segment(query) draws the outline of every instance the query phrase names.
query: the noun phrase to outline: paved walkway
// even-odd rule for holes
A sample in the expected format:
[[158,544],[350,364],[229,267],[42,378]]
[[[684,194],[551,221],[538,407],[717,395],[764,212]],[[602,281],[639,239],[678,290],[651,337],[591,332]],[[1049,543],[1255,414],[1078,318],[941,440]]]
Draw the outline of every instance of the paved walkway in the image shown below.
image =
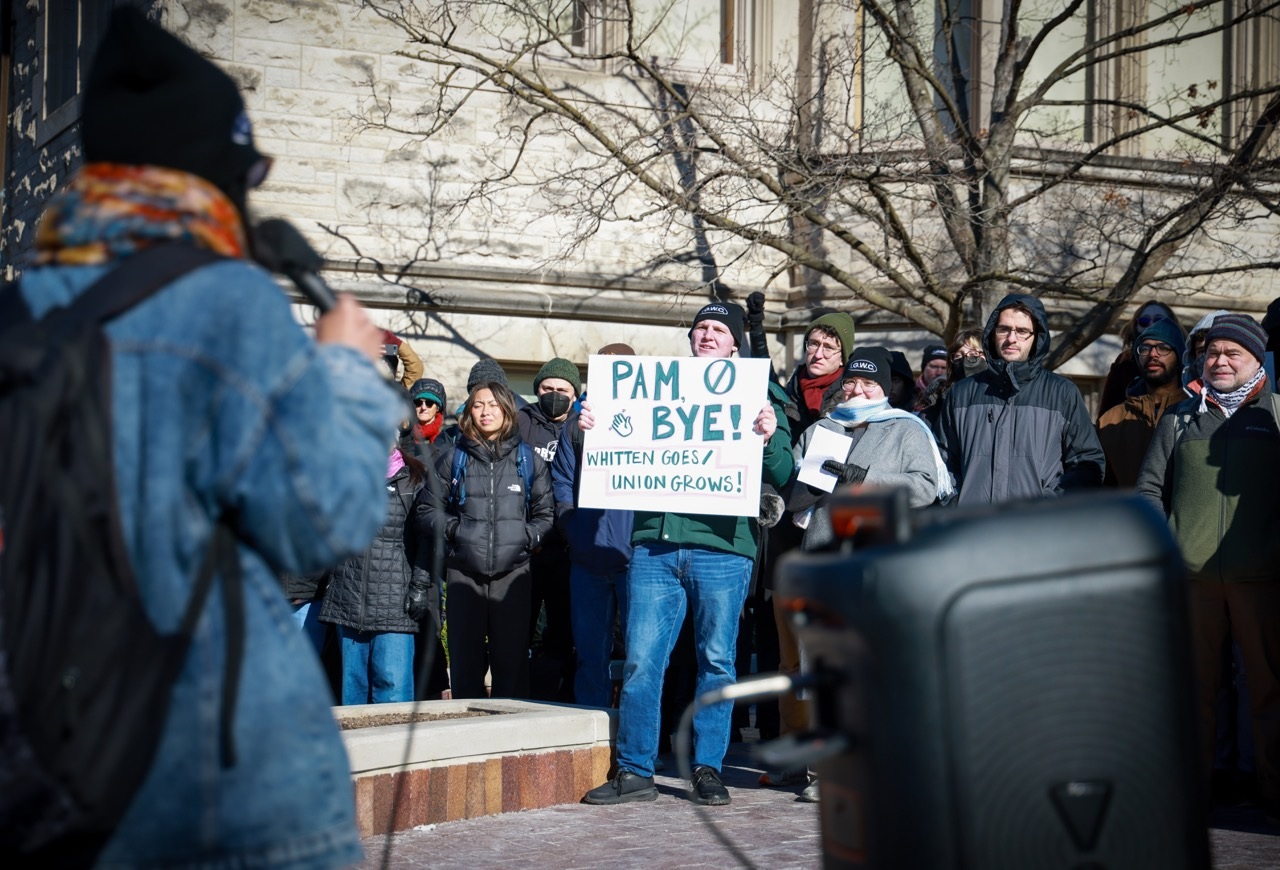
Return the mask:
[[[661,794],[656,802],[600,807],[574,804],[442,824],[365,841],[367,870],[380,867],[389,841],[389,868],[573,868],[587,870],[639,867],[655,870],[694,867],[753,867],[769,870],[820,867],[818,805],[797,802],[798,788],[784,790],[755,787],[760,770],[744,744],[732,745],[723,776],[733,799],[729,807],[707,808],[692,804],[668,757],[668,770],[655,777]],[[1280,866],[1280,835],[1267,833],[1259,813],[1251,808],[1223,809],[1214,813],[1211,840],[1215,870],[1272,870]]]

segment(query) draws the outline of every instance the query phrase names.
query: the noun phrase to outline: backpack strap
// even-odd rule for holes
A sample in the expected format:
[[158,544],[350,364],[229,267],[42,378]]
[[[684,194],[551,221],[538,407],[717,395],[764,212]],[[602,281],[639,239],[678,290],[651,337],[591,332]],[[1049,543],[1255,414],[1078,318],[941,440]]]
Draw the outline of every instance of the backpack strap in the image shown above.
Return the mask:
[[68,334],[88,323],[104,323],[132,308],[188,272],[226,258],[210,250],[183,243],[166,243],[145,249],[123,260],[92,285],[68,306],[49,313],[45,319],[51,328]]
[[517,470],[523,480],[525,493],[525,513],[527,518],[531,504],[531,488],[532,490],[534,456],[531,446],[522,440],[518,445],[517,464]]
[[467,464],[467,451],[458,445],[454,445],[449,496],[449,503],[459,508],[466,502],[465,479],[465,472]]
[[233,735],[233,726],[243,662],[246,635],[243,587],[236,534],[225,519],[216,522],[179,627],[180,634],[188,640],[193,636],[215,578],[220,574],[224,609],[224,629],[226,636],[226,653],[220,714],[220,751],[224,767],[234,767],[236,756]]

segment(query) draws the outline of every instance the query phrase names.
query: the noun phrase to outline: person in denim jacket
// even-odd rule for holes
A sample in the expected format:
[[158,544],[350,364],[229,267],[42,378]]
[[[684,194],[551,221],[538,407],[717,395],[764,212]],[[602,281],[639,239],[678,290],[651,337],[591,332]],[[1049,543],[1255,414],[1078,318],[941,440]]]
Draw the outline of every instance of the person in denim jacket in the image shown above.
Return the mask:
[[233,80],[131,8],[116,9],[86,84],[81,130],[86,164],[51,201],[38,231],[35,260],[19,287],[36,317],[70,302],[115,264],[152,245],[176,240],[212,249],[226,258],[186,274],[109,324],[113,440],[121,526],[145,608],[161,633],[177,628],[217,519],[229,518],[238,539],[243,582],[245,643],[232,724],[234,759],[219,751],[226,631],[221,594],[210,595],[173,693],[155,762],[99,860],[99,866],[328,867],[347,866],[361,857],[348,762],[330,708],[330,696],[316,656],[296,626],[276,576],[282,572],[313,573],[365,548],[384,519],[386,452],[404,407],[375,367],[379,332],[350,297],[318,320],[314,342],[294,320],[289,301],[266,272],[247,260],[244,195],[265,172]]

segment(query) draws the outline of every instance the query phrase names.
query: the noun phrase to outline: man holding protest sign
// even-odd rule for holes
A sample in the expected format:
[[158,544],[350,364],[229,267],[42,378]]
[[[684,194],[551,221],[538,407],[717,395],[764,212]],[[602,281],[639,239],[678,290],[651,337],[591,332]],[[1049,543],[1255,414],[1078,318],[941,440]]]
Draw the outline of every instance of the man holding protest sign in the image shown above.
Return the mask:
[[[693,621],[698,666],[697,695],[725,687],[737,680],[734,666],[739,616],[747,593],[757,547],[759,491],[762,481],[781,489],[794,469],[781,390],[769,382],[767,359],[732,360],[743,341],[743,312],[735,303],[713,302],[699,310],[689,334],[694,361],[646,357],[592,359],[588,392],[595,407],[585,403],[578,425],[588,432],[583,456],[580,504],[604,507],[621,496],[636,509],[633,536],[634,551],[627,579],[626,653],[617,742],[618,771],[612,780],[586,793],[584,803],[605,804],[653,800],[658,796],[652,777],[658,752],[663,672],[687,611]],[[732,705],[719,703],[700,710],[694,718],[693,800],[705,805],[726,805],[731,801],[719,773],[729,743]],[[662,511],[675,500],[697,513]],[[760,407],[748,429],[742,412]],[[595,409],[609,425],[595,428]]]

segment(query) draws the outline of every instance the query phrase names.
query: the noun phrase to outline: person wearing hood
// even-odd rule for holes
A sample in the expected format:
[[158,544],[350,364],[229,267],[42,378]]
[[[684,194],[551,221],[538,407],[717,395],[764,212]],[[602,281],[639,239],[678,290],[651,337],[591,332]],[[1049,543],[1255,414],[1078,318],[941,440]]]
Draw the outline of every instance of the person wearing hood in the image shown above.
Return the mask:
[[[530,669],[530,696],[533,700],[573,702],[575,664],[570,595],[571,561],[566,536],[554,526],[530,561],[532,582],[530,620],[531,656]],[[520,437],[549,468],[554,460],[565,422],[582,391],[581,373],[571,360],[557,357],[546,362],[535,375],[533,385],[537,401],[520,408],[516,416]]]
[[1039,299],[1021,294],[1010,294],[992,311],[983,333],[989,368],[954,385],[944,402],[938,444],[958,485],[958,504],[997,503],[1014,499],[1058,496],[1069,490],[1101,486],[1106,460],[1081,394],[1070,380],[1042,368],[1050,343],[1047,316]]
[[910,411],[917,410],[916,406],[920,396],[917,390],[912,369],[904,353],[900,351],[890,351],[891,379],[891,386],[889,396],[890,406],[898,409]]
[[1155,321],[1138,335],[1133,344],[1133,355],[1141,373],[1140,383],[1130,390],[1123,402],[1107,411],[1098,422],[1098,435],[1106,456],[1105,486],[1130,488],[1134,486],[1156,427],[1164,413],[1187,397],[1181,385],[1182,358],[1185,352],[1181,330],[1176,323],[1164,319]]
[[1270,824],[1280,824],[1280,535],[1280,398],[1273,391],[1264,367],[1267,336],[1258,323],[1245,315],[1219,314],[1205,333],[1205,362],[1201,377],[1191,381],[1195,396],[1185,399],[1161,418],[1141,468],[1135,489],[1168,519],[1169,527],[1185,561],[1198,697],[1202,770],[1207,783],[1213,763],[1217,718],[1215,704],[1223,680],[1228,637],[1238,645],[1248,689],[1258,795]]
[[1170,307],[1162,302],[1150,300],[1139,307],[1120,331],[1123,346],[1109,370],[1100,395],[1097,412],[1099,421],[1103,414],[1122,403],[1127,395],[1133,390],[1142,388],[1142,366],[1136,363],[1133,352],[1139,334],[1155,323],[1165,321],[1176,328],[1183,335],[1183,344],[1187,343],[1187,333]]

